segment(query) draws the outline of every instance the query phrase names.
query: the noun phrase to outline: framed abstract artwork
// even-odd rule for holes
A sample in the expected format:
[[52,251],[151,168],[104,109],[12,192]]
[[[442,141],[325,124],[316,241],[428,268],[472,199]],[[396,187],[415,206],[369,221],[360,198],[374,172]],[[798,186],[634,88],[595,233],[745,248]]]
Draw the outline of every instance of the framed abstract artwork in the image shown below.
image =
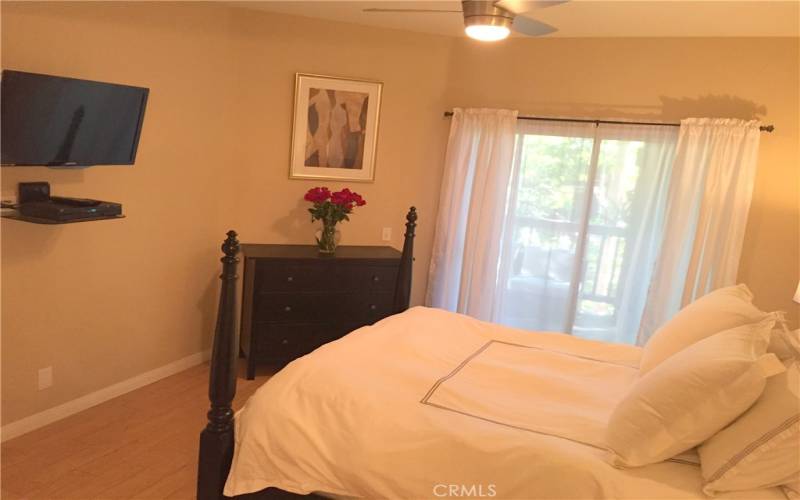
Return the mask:
[[319,179],[370,182],[374,181],[377,138],[382,86],[382,82],[377,82],[297,73],[295,85],[295,100],[291,152],[290,179]]

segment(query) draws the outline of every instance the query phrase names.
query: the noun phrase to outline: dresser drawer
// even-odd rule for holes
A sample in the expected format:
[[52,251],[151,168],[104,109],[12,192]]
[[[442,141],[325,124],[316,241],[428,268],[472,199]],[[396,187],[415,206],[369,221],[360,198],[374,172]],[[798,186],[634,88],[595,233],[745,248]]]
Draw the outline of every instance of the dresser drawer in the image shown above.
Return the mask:
[[359,322],[363,321],[372,322],[389,315],[392,311],[394,292],[354,293],[289,293],[261,293],[255,297],[254,320],[269,322],[285,322],[290,321]]
[[256,357],[266,360],[285,361],[291,360],[309,353],[321,345],[322,343],[304,337],[300,337],[293,335],[289,332],[282,336],[279,331],[272,334],[261,334],[257,337],[256,344]]
[[356,262],[343,264],[323,261],[294,263],[262,261],[258,263],[255,275],[255,293],[280,292],[370,291],[394,291],[399,264],[375,265],[364,265]]
[[296,263],[276,261],[259,261],[256,268],[254,290],[256,294],[267,292],[327,291],[339,289],[337,282],[340,274],[340,266],[329,266],[324,263],[313,262],[303,263]]
[[385,291],[394,291],[399,268],[398,264],[393,266],[355,266],[351,274],[352,284],[352,288],[356,290]]
[[277,360],[290,360],[308,353],[324,344],[342,337],[363,325],[357,324],[296,323],[291,324],[287,323],[282,324],[270,323],[255,323],[256,335],[255,350],[258,357],[262,359]]

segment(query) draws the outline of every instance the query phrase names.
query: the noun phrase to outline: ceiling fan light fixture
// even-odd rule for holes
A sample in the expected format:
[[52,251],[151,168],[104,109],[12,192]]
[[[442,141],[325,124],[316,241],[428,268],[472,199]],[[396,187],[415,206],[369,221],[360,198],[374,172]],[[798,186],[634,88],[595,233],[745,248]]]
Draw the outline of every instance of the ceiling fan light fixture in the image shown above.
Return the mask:
[[494,1],[486,1],[466,0],[462,2],[465,27],[465,32],[468,37],[478,40],[487,42],[503,40],[509,36],[514,16],[513,14],[495,5]]
[[506,26],[502,26],[486,24],[474,24],[465,26],[465,32],[468,37],[476,40],[489,42],[502,40],[508,37],[510,33],[510,28]]

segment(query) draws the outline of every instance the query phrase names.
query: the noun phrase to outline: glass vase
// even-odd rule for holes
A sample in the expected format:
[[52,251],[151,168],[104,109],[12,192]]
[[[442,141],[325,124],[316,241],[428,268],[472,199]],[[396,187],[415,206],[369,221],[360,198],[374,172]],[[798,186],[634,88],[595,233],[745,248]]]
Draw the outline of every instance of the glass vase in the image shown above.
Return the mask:
[[340,238],[340,233],[336,228],[336,222],[328,221],[324,221],[323,224],[322,229],[317,231],[317,235],[316,237],[319,253],[324,254],[334,254]]

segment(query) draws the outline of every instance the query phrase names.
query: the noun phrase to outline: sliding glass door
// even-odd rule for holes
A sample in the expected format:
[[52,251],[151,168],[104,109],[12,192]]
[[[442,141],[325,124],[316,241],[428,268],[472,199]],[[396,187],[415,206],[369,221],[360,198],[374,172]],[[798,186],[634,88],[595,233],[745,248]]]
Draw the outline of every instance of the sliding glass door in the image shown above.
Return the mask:
[[560,331],[598,340],[634,343],[660,238],[677,130],[667,127],[519,121],[512,180],[509,189],[501,257],[498,267],[498,288],[495,321],[526,329]]

